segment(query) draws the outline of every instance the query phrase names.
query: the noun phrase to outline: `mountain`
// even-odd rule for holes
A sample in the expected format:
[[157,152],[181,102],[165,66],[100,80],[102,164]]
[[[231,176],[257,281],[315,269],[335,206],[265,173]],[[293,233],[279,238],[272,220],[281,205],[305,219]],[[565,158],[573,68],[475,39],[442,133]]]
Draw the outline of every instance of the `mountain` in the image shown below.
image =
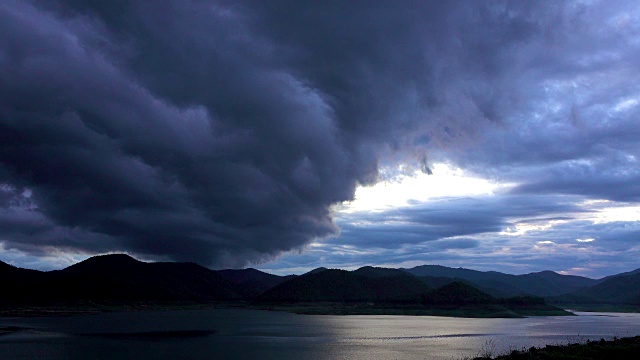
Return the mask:
[[148,263],[139,261],[127,255],[118,254],[93,257],[60,271],[51,273],[62,283],[70,287],[66,290],[73,297],[100,299],[125,300],[190,300],[225,301],[242,299],[238,292],[238,286],[226,280],[214,271],[193,263],[174,263],[164,262]]
[[[16,305],[37,306],[85,304],[126,304],[138,302],[186,302],[195,303],[252,301],[257,304],[320,303],[364,304],[365,308],[348,311],[371,313],[388,309],[417,309],[424,312],[430,306],[466,306],[466,311],[479,304],[492,311],[507,308],[521,314],[525,311],[538,314],[548,310],[540,295],[570,293],[550,298],[553,303],[640,304],[640,270],[596,280],[575,276],[567,276],[548,271],[517,276],[495,272],[486,272],[432,265],[421,266],[410,269],[396,269],[367,266],[353,271],[319,268],[299,276],[277,276],[253,269],[214,271],[193,263],[143,262],[122,254],[93,257],[64,269],[46,272],[18,268],[0,261],[0,305],[12,307]],[[525,294],[537,295],[538,298],[521,296]],[[509,299],[500,299],[514,295],[521,297]]]
[[0,288],[3,290],[0,293],[0,304],[26,300],[34,298],[38,296],[42,287],[46,284],[42,278],[44,273],[34,270],[18,268],[0,261]]
[[376,278],[394,276],[406,276],[406,273],[398,269],[367,266],[366,266],[353,271],[352,272],[353,274],[366,277],[372,278]]
[[422,303],[426,305],[449,305],[489,304],[495,302],[495,298],[463,282],[456,281],[425,293],[422,297]]
[[1,261],[0,262],[0,274],[4,273],[2,272],[4,271],[8,271],[14,267],[8,264]]
[[525,293],[517,286],[513,284],[515,276],[492,271],[488,272],[484,272],[461,268],[453,268],[437,265],[423,265],[408,269],[401,269],[415,276],[437,278],[449,278],[455,281],[461,281],[468,282],[488,293],[495,296],[514,296],[521,295]]
[[564,296],[551,299],[556,303],[579,303],[618,304],[622,304],[640,306],[640,272],[636,271],[606,278],[601,282],[593,286],[585,288]]
[[9,277],[12,276],[35,276],[38,274],[42,273],[41,271],[28,269],[19,268],[11,265],[4,262],[0,261],[0,276],[2,276],[3,280],[7,280],[5,276]]
[[366,267],[353,271],[331,269],[320,272],[308,273],[285,282],[265,292],[254,301],[254,305],[264,308],[290,311],[307,314],[342,314],[346,315],[371,314],[421,315],[472,317],[515,317],[545,315],[545,316],[570,315],[566,311],[546,304],[542,298],[527,297],[499,299],[493,297],[464,282],[454,281],[433,290],[419,278],[405,273],[399,275],[392,269]]
[[[506,284],[499,286],[495,284],[501,284],[497,281],[472,281],[468,279],[484,279],[474,273],[486,274],[474,270],[462,269],[453,269],[442,266],[432,265],[425,265],[415,272],[409,271],[405,269],[381,268],[382,267],[365,266],[353,271],[354,274],[370,277],[398,276],[408,273],[415,276],[430,287],[437,288],[456,282],[461,282],[479,289],[496,297],[523,295],[519,289]],[[436,271],[426,270],[432,275],[420,276],[421,272],[430,267]],[[454,275],[461,275],[465,277],[457,277]],[[499,290],[494,287],[496,287],[501,288]],[[496,274],[500,273],[491,272]],[[448,270],[454,270],[453,272]]]
[[491,271],[485,272],[461,268],[452,268],[436,265],[425,265],[407,269],[400,269],[413,275],[422,277],[426,276],[455,279],[467,282],[494,296],[503,297],[530,295],[543,297],[560,295],[573,292],[587,286],[595,285],[597,280],[577,276],[563,275],[550,271],[520,275],[514,275]]
[[547,296],[551,296],[573,292],[585,287],[595,285],[598,281],[589,278],[571,275],[562,275],[552,271],[544,271],[540,272],[516,276],[521,285],[520,286],[524,293],[543,297]]
[[320,272],[307,273],[282,283],[267,291],[256,299],[256,303],[288,303],[313,302],[418,302],[421,294],[430,289],[425,283],[412,276],[404,275],[380,277],[373,277],[363,276],[356,273],[343,270],[328,269]]
[[0,262],[0,276],[2,276],[2,280],[8,280],[9,277],[14,276],[29,276],[29,274],[36,274],[41,272],[35,270],[25,269],[16,267],[1,261]]
[[34,272],[30,270],[7,269],[3,266],[3,272],[12,271],[12,276],[3,276],[3,282],[7,282],[12,291],[3,293],[2,301],[7,302],[46,304],[74,301],[107,302],[151,301],[229,301],[242,300],[238,286],[226,280],[215,272],[194,263],[145,263],[122,254],[93,257],[62,270],[47,272]]
[[635,270],[627,272],[616,274],[605,277],[598,280],[597,279],[598,283],[600,283],[613,278],[621,276],[633,275],[640,274],[640,268]]
[[322,272],[329,269],[326,268],[324,267],[320,267],[316,268],[302,275],[317,273]]
[[296,275],[280,276],[267,273],[251,268],[238,270],[233,269],[219,270],[217,272],[222,278],[239,286],[239,291],[247,298],[254,298],[267,290],[283,282],[296,277]]

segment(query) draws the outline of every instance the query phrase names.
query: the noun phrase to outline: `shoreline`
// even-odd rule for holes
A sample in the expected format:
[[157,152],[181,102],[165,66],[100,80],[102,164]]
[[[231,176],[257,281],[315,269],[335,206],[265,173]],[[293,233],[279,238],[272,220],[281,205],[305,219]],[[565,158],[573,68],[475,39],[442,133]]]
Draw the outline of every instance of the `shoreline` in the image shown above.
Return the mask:
[[539,316],[576,316],[571,312],[560,308],[550,307],[531,309],[512,309],[501,306],[491,305],[471,305],[440,307],[422,307],[411,305],[398,305],[390,306],[365,303],[302,303],[280,304],[253,304],[245,302],[152,302],[148,301],[132,303],[106,303],[84,302],[69,304],[0,306],[0,318],[15,317],[37,317],[91,315],[113,312],[159,311],[168,310],[196,310],[219,309],[236,309],[278,311],[304,315],[395,315],[418,316],[438,316],[464,318],[519,318]]
[[206,303],[196,302],[144,302],[120,304],[115,303],[105,304],[86,302],[87,303],[71,304],[41,305],[22,305],[14,307],[0,307],[0,318],[17,317],[21,318],[28,317],[72,316],[79,315],[91,315],[114,312],[164,311],[165,310],[200,310],[213,309],[246,308],[247,303],[215,302]]
[[632,337],[614,338],[611,340],[604,339],[592,341],[588,340],[583,343],[575,343],[563,345],[547,345],[543,347],[530,347],[529,349],[513,350],[509,354],[496,355],[484,348],[479,351],[480,356],[460,359],[463,360],[517,360],[523,359],[532,360],[538,360],[555,359],[559,360],[582,359],[636,359],[640,358],[640,336],[634,336]]
[[356,303],[352,304],[338,303],[295,303],[293,304],[255,304],[248,306],[251,308],[272,311],[282,311],[307,315],[396,315],[419,316],[435,316],[465,318],[521,318],[539,316],[575,316],[575,314],[560,308],[550,307],[527,309],[510,308],[493,304],[487,305],[436,306],[424,307],[408,305],[402,306],[390,306]]

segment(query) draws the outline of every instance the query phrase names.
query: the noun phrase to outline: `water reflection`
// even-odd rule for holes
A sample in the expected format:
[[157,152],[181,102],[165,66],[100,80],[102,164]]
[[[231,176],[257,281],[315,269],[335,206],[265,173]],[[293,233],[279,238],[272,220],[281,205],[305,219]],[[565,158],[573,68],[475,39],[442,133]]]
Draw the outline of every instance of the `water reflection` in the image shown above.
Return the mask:
[[358,359],[449,359],[475,355],[489,344],[492,350],[497,353],[547,344],[559,344],[594,339],[640,335],[639,314],[581,314],[575,317],[555,317],[516,319],[472,319],[433,317],[389,316],[314,316],[262,311],[236,310],[208,310],[204,311],[176,311],[117,313],[56,318],[0,318],[0,329],[21,329],[0,332],[0,352],[4,358],[32,358],[45,356],[54,359],[114,358],[135,359],[251,359]]

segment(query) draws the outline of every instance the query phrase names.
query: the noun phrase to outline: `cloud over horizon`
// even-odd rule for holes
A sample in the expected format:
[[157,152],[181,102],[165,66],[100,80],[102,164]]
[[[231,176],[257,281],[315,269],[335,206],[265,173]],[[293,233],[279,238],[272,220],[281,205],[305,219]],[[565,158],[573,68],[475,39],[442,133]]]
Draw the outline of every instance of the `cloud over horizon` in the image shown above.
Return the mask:
[[[432,248],[483,249],[483,241],[472,236],[500,232],[514,219],[503,211],[518,209],[548,217],[585,210],[561,199],[600,199],[632,203],[638,201],[640,78],[639,8],[632,2],[563,3],[438,1],[369,2],[241,1],[118,1],[90,4],[83,1],[33,1],[7,1],[0,5],[0,242],[3,248],[38,256],[59,252],[89,254],[123,250],[145,258],[193,261],[215,267],[234,267],[266,262],[290,251],[302,251],[318,239],[347,244],[364,243],[371,249],[392,249],[398,246],[387,235],[396,231],[383,223],[395,216],[414,225],[414,241],[399,242],[405,246],[432,241]],[[375,227],[360,228],[335,213],[334,205],[352,200],[357,186],[370,185],[390,175],[380,171],[404,162],[430,173],[433,162],[455,164],[480,177],[515,185],[500,197],[440,202],[368,216]],[[467,237],[464,243],[449,242],[452,237]]]

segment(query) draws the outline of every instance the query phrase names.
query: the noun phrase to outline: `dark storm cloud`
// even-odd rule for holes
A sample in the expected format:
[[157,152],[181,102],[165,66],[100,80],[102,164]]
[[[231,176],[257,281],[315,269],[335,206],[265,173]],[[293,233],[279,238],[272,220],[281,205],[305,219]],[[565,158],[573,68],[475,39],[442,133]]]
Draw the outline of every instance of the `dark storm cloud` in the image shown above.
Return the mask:
[[[117,1],[89,3],[82,1],[5,1],[0,6],[0,180],[4,187],[29,190],[33,207],[11,207],[21,218],[4,215],[0,239],[8,249],[73,249],[90,253],[112,250],[227,266],[263,260],[337,231],[328,206],[352,198],[355,186],[376,181],[380,155],[402,151],[415,133],[424,134],[430,143],[451,143],[467,137],[486,124],[498,121],[498,96],[486,90],[502,79],[502,69],[514,47],[538,33],[540,13],[522,5],[427,2],[311,2]],[[41,228],[40,236],[24,235]]]
[[[222,267],[262,261],[338,231],[329,206],[352,198],[356,185],[376,182],[379,164],[410,160],[430,171],[430,163],[446,158],[479,172],[520,184],[513,193],[563,193],[631,200],[638,191],[627,181],[635,177],[638,108],[630,97],[636,83],[638,45],[631,40],[638,30],[617,16],[633,8],[633,3],[582,5],[575,3],[416,1],[393,2],[127,1],[90,2],[70,1],[6,1],[0,4],[0,183],[6,191],[0,197],[3,225],[0,234],[4,247],[32,252],[65,249],[89,253],[124,250],[148,257],[193,260]],[[416,224],[416,233],[433,239],[492,231],[503,226],[506,215],[422,211],[399,215]],[[27,193],[29,204],[15,203]],[[527,205],[512,210],[527,212]]]

